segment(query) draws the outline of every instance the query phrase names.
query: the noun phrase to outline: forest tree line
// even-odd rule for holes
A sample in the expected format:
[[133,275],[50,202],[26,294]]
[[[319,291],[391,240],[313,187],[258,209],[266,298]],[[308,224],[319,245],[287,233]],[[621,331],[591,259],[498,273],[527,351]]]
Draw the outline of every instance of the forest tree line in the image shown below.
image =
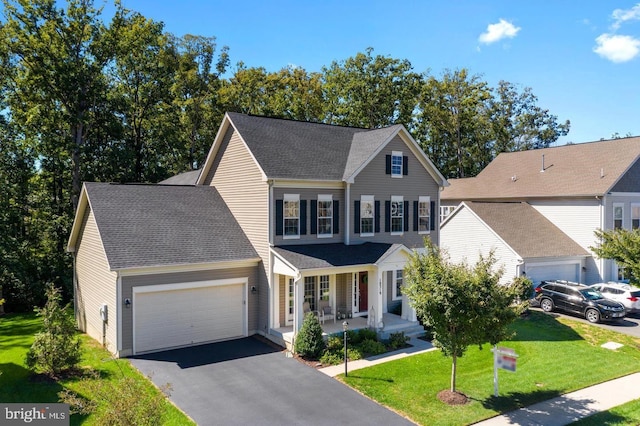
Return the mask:
[[124,7],[116,0],[113,16],[105,17],[93,0],[2,0],[4,16],[0,20],[0,279],[7,310],[25,310],[43,302],[45,285],[50,282],[62,288],[67,299],[72,291],[72,259],[65,249],[83,181],[154,183],[181,172],[198,169],[202,165],[226,111],[366,128],[375,128],[402,123],[445,177],[474,177],[500,152],[547,147],[569,131],[569,121],[562,122],[539,104],[531,89],[501,80],[495,88],[467,69],[445,70],[438,75],[414,70],[410,61],[377,54],[371,48],[313,71],[290,66],[274,72],[261,67],[248,67],[240,60],[231,65],[230,48],[217,46],[215,37],[192,35],[176,36],[165,31],[163,24]]

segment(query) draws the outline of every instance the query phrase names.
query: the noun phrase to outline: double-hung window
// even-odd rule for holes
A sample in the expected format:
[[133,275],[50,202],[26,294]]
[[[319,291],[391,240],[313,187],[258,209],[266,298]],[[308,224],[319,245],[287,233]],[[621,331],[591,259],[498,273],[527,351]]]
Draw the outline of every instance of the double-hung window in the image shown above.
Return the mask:
[[631,204],[631,217],[632,229],[636,229],[640,228],[640,204]]
[[360,236],[374,236],[374,219],[375,211],[374,196],[370,196],[362,195],[360,202]]
[[623,220],[624,204],[613,203],[613,207],[613,208],[614,229],[621,229],[623,226]]
[[299,194],[284,194],[283,215],[284,227],[283,225],[284,233],[283,238],[287,239],[298,238],[300,237],[300,205]]
[[328,275],[321,275],[319,278],[319,300],[328,301],[329,301],[330,297],[330,276]]
[[403,157],[402,152],[392,151],[391,162],[391,177],[402,177],[403,173]]
[[401,299],[402,295],[403,275],[403,270],[396,270],[394,273],[393,297],[393,300],[396,300]]
[[399,235],[403,233],[404,229],[404,204],[402,196],[392,196],[390,204],[391,234]]
[[304,278],[304,301],[309,303],[310,310],[313,311],[317,310],[316,303],[316,282],[317,276],[308,276]]
[[318,195],[317,208],[318,228],[317,234],[319,238],[326,237],[331,237],[333,232],[332,226],[333,222],[333,206],[332,195],[330,194],[328,195]]
[[420,196],[418,203],[418,233],[420,234],[429,233],[430,229],[430,207],[430,196]]

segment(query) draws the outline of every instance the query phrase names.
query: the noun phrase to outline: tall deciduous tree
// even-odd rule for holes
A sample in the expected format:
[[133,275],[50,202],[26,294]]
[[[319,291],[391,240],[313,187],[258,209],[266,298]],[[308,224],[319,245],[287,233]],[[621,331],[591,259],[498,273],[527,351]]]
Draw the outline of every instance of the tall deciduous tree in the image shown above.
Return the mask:
[[625,268],[630,273],[632,282],[636,284],[640,284],[640,229],[629,230],[622,228],[618,229],[605,231],[600,229],[595,231],[596,238],[600,241],[600,245],[589,247],[599,258],[611,259],[615,260],[619,267]]
[[396,124],[405,124],[408,128],[411,123],[422,76],[412,71],[412,64],[407,60],[402,60],[380,55],[372,56],[373,48],[367,48],[364,53],[360,53],[343,61],[335,61],[328,67],[323,68],[325,99],[326,108],[324,121],[328,123],[368,128],[376,128]]
[[462,356],[470,345],[496,344],[510,335],[506,327],[520,314],[521,308],[513,303],[517,298],[515,286],[502,286],[498,284],[502,271],[494,272],[495,259],[492,254],[486,258],[482,258],[472,267],[465,264],[451,264],[438,248],[426,241],[425,253],[414,252],[405,268],[405,284],[403,291],[421,319],[433,330],[433,344],[442,350],[443,355],[452,357],[452,367],[450,392],[456,392],[457,359]]

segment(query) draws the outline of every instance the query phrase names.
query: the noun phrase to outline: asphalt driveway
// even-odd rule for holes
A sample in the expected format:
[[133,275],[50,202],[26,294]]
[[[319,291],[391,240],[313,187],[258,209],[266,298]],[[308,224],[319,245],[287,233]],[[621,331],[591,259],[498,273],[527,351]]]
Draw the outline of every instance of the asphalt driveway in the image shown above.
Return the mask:
[[291,358],[286,358],[282,351],[256,338],[250,337],[237,340],[168,351],[132,358],[131,363],[160,386],[169,383],[172,389],[170,399],[188,415],[200,425],[280,425],[285,424],[308,425],[369,425],[373,423],[389,425],[409,425],[413,423],[373,402],[339,382]]

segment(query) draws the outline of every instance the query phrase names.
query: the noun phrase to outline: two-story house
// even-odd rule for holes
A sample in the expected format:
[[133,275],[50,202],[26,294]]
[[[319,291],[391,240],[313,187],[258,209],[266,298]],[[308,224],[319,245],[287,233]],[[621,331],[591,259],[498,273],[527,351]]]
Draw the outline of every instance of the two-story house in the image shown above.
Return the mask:
[[227,113],[224,118],[203,168],[151,185],[84,184],[68,247],[74,256],[76,314],[80,328],[122,356],[259,334],[283,344],[292,342],[306,312],[315,312],[323,321],[326,332],[337,331],[343,318],[384,332],[399,324],[416,325],[415,313],[402,294],[402,270],[411,251],[423,247],[423,238],[439,243],[438,207],[440,190],[448,184],[401,124],[373,130]]
[[450,180],[451,185],[443,191],[441,209],[441,246],[449,251],[452,261],[475,261],[479,253],[486,255],[492,248],[498,255],[499,264],[505,268],[504,280],[525,274],[535,282],[547,279],[562,279],[590,283],[623,279],[624,274],[613,261],[596,258],[589,248],[599,243],[594,234],[595,229],[609,230],[622,227],[629,229],[640,227],[640,138],[634,137],[499,154],[477,177]]

